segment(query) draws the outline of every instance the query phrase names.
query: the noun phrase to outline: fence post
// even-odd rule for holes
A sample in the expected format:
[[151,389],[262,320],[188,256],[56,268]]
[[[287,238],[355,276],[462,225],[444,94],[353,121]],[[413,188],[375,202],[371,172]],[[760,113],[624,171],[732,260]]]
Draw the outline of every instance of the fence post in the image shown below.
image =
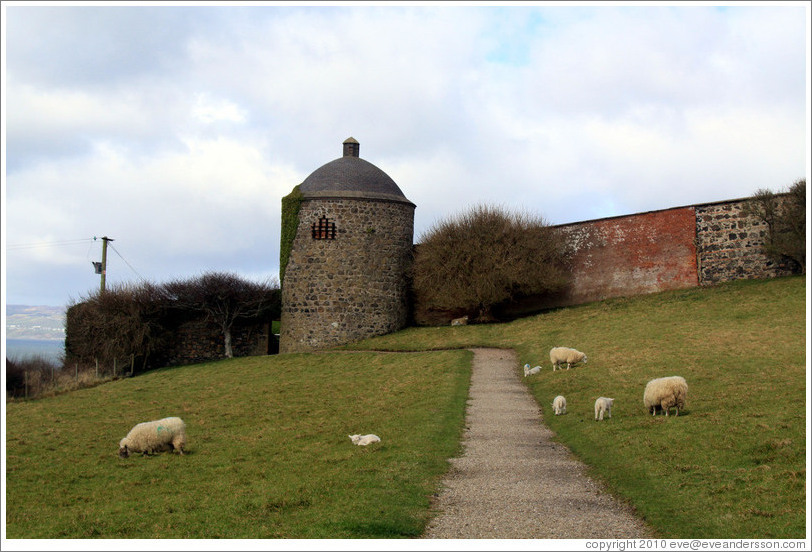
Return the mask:
[[117,368],[117,360],[114,356],[113,363],[113,376],[114,380],[116,378]]
[[99,375],[99,365],[98,358],[94,358],[95,364],[96,378],[98,381]]
[[78,362],[76,362],[75,365],[75,379],[77,383],[78,381]]
[[131,377],[134,373],[134,353],[131,353],[131,370],[130,375]]
[[26,400],[28,397],[28,372],[26,369],[24,372],[24,396]]

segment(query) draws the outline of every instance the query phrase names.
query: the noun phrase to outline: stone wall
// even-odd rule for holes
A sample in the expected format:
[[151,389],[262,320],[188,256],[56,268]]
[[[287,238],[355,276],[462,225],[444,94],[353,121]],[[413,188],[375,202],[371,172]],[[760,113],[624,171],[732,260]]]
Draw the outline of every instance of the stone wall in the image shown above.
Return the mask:
[[[222,331],[216,326],[204,318],[182,322],[170,334],[170,339],[160,354],[160,366],[185,365],[221,359],[225,358],[224,339]],[[232,350],[234,357],[238,357],[269,354],[271,345],[270,323],[245,323],[235,322],[232,328]]]
[[[791,275],[792,267],[771,261],[761,250],[767,232],[766,225],[744,213],[746,198],[580,222],[557,226],[565,235],[572,252],[570,263],[572,279],[568,287],[555,295],[528,297],[496,309],[501,317],[510,318],[557,307],[575,305],[615,297],[629,296],[743,279],[766,278]],[[422,323],[437,324],[445,323],[458,314],[453,312],[437,314],[418,312],[415,318]]]
[[[791,274],[791,267],[772,262],[762,251],[767,226],[744,212],[745,198],[601,219],[557,226],[565,234],[574,253],[571,260],[573,281],[564,292],[546,300],[546,306],[573,305],[612,297],[627,296],[712,284],[731,280],[776,277]],[[536,307],[544,302],[536,301]]]
[[[168,366],[193,364],[225,358],[224,338],[219,327],[200,313],[176,311],[163,312],[161,317],[144,323],[152,326],[148,347],[152,352],[146,358],[141,350],[132,355],[123,353],[116,360],[120,366],[126,366],[128,372],[132,360],[136,372]],[[105,321],[98,322],[98,313],[88,311],[87,303],[79,303],[69,308],[66,323],[66,351],[69,362],[91,367],[96,362],[109,368],[114,362],[108,349],[100,345],[100,325],[104,327]],[[271,320],[236,320],[232,327],[232,353],[236,357],[271,354],[278,352],[277,341],[270,332]]]
[[696,206],[696,221],[698,276],[700,284],[705,285],[740,279],[767,278],[792,274],[789,265],[776,263],[763,254],[761,248],[767,235],[767,224],[745,214],[743,208],[746,200],[735,200]]
[[[314,350],[391,332],[403,328],[409,320],[408,282],[407,276],[411,261],[414,206],[410,203],[381,200],[343,198],[339,199],[304,199],[299,212],[299,223],[286,270],[282,294],[280,353]],[[314,239],[311,227],[324,217],[335,227],[335,239]]]

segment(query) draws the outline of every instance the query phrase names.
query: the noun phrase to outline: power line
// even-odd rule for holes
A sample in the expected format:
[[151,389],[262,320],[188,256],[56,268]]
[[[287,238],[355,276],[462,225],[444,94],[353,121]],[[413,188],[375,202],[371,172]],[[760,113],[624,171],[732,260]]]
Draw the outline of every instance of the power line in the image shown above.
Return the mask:
[[[6,250],[17,250],[56,247],[77,245],[89,243],[91,247],[99,238],[95,236],[91,238],[84,238],[58,241],[21,244],[6,244]],[[147,281],[121,254],[113,245],[108,243],[108,244],[137,277],[147,284]],[[90,252],[89,248],[88,257]]]
[[132,266],[117,250],[112,244],[108,244],[109,246],[121,259],[132,271],[135,275],[143,281],[143,282],[148,283],[146,279],[137,272]]
[[22,249],[28,249],[49,247],[53,247],[84,244],[84,243],[91,242],[96,238],[84,238],[82,239],[67,240],[61,241],[32,243],[26,244],[17,244],[7,245],[6,248],[15,250]]

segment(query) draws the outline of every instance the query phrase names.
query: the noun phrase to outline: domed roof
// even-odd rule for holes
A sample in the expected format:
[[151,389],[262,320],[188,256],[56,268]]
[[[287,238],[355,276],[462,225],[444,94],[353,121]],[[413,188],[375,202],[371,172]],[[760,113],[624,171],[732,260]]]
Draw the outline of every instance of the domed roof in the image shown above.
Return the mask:
[[351,137],[344,141],[344,156],[327,163],[314,171],[302,183],[299,189],[301,194],[306,198],[343,198],[376,199],[401,202],[411,204],[397,185],[384,171],[359,157],[360,144]]

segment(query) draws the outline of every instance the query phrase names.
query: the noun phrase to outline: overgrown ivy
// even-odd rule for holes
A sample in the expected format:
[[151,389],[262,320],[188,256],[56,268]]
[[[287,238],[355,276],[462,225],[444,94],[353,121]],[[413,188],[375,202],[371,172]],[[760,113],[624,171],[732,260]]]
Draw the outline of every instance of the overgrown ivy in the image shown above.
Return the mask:
[[300,191],[300,185],[296,185],[290,194],[282,198],[281,229],[280,258],[280,268],[279,272],[280,282],[280,286],[283,283],[285,270],[288,263],[293,244],[299,224],[299,213],[303,199],[303,196]]

